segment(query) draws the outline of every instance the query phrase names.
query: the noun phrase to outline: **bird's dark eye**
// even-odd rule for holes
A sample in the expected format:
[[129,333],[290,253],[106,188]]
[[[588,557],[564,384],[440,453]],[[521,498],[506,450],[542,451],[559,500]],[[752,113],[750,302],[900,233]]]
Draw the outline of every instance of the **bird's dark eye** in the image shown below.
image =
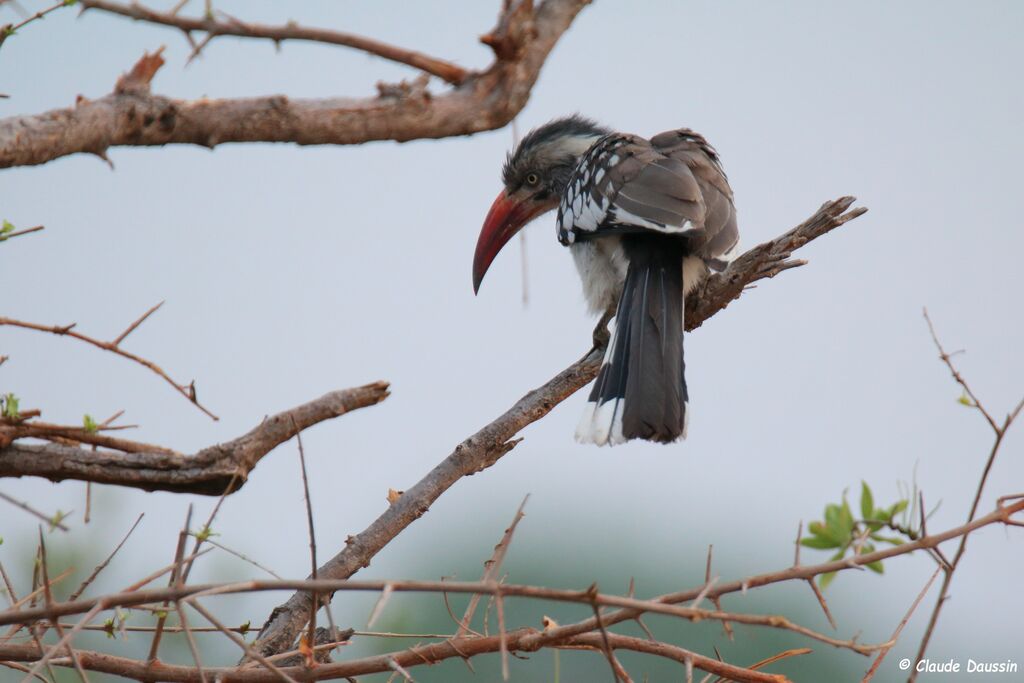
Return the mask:
[[525,177],[525,182],[527,185],[534,186],[538,184],[540,179],[537,173],[530,173]]

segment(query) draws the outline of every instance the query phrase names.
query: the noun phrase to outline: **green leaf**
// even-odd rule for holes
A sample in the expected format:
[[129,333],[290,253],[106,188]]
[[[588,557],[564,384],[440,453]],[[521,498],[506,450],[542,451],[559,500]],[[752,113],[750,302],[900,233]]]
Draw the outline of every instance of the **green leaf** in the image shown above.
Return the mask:
[[839,505],[833,504],[827,504],[825,511],[825,525],[828,531],[830,537],[836,538],[836,540],[842,540],[846,537],[841,532],[840,516],[841,514]]
[[53,516],[49,521],[49,531],[53,531],[53,529],[57,528],[62,522],[70,513],[66,513],[58,509]]
[[975,405],[965,391],[957,400],[958,403],[967,407],[975,407]]
[[246,622],[239,627],[239,631],[240,631],[242,635],[246,635],[251,627],[251,620]]
[[808,525],[808,529],[812,534],[816,536],[829,537],[828,531],[823,524],[819,521],[813,521]]
[[210,538],[214,536],[219,536],[219,534],[213,532],[209,526],[204,526],[201,530],[197,532],[193,532],[192,535],[200,542],[205,542]]
[[800,542],[802,546],[815,549],[828,549],[840,547],[840,543],[830,538],[821,536],[819,536],[802,538]]
[[873,496],[869,486],[866,482],[862,480],[862,490],[860,503],[862,518],[866,520],[874,518],[874,505]]
[[[838,572],[828,572],[819,576],[819,585],[822,589],[826,588],[834,579],[837,573]],[[844,547],[828,559],[831,561],[841,560],[845,554],[846,547]]]
[[871,534],[870,537],[874,540],[880,542],[885,542],[894,545],[902,545],[905,541],[898,537],[893,537],[883,536],[879,534]]
[[[0,236],[7,235],[15,230],[15,227],[9,220],[5,219],[2,222],[2,227],[0,227]],[[13,31],[8,32],[8,28],[4,28],[4,35],[11,35]]]
[[86,432],[92,433],[96,433],[100,427],[91,416],[86,413],[83,417],[83,427]]
[[842,505],[840,509],[840,515],[839,519],[841,532],[843,538],[849,538],[853,531],[855,524],[854,518],[847,499],[844,493]]
[[909,500],[903,499],[894,504],[889,508],[888,512],[888,516],[890,520],[897,514],[903,511],[908,508]]
[[865,566],[869,569],[879,574],[884,574],[884,568],[881,561],[874,562],[868,563]]
[[63,5],[67,7],[73,6],[77,4],[78,0],[63,0]]
[[11,419],[17,419],[19,416],[19,400],[12,392],[3,397],[3,417]]

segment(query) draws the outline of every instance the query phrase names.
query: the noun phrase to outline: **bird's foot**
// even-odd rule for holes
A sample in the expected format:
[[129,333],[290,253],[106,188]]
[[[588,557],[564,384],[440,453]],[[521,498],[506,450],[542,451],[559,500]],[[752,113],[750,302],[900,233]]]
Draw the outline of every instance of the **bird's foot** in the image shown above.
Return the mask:
[[609,343],[611,334],[608,328],[608,324],[614,316],[614,311],[607,311],[602,316],[594,329],[592,337],[593,341],[593,348],[585,355],[589,356],[597,351],[603,354]]

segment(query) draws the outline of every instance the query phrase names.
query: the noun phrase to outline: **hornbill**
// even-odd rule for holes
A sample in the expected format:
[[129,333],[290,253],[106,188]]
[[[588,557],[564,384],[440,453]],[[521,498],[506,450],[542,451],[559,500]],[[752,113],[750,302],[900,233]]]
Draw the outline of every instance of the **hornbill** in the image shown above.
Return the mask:
[[612,445],[639,438],[668,444],[687,434],[688,394],[684,376],[683,339],[684,297],[707,277],[709,270],[722,271],[738,250],[738,233],[733,195],[716,152],[702,136],[689,129],[670,130],[649,139],[611,131],[585,118],[576,115],[557,119],[531,131],[508,157],[503,169],[503,187],[485,219],[474,256],[473,281],[475,293],[499,250],[530,220],[557,207],[558,241],[569,247],[582,280],[585,297],[591,311],[602,315],[601,332],[614,311],[614,322],[601,367],[576,434],[579,442]]

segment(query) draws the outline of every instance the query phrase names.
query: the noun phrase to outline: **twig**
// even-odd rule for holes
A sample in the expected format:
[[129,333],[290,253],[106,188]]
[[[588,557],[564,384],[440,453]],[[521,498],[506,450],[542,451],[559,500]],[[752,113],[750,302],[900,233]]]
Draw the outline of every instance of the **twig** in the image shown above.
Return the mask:
[[0,317],[0,326],[10,326],[55,334],[59,336],[68,336],[128,359],[148,369],[162,378],[199,409],[214,420],[220,419],[202,405],[197,399],[194,386],[194,382],[189,384],[180,384],[175,381],[157,364],[136,354],[121,349],[118,344],[162,304],[158,304],[134,322],[118,337],[113,341],[105,341],[74,331],[75,324],[63,326],[48,326],[4,317]]
[[[184,568],[183,561],[193,510],[191,503],[188,507],[184,525],[179,534],[174,557],[174,566],[169,579],[169,587],[181,588],[184,584],[183,576]],[[158,617],[157,625],[154,637],[152,641],[148,658],[150,662],[158,659],[158,651],[167,617],[167,610],[170,601],[166,599],[163,604],[164,609]]]
[[[40,225],[18,231],[11,232],[4,235],[0,235],[0,242],[2,242],[17,237],[33,233],[44,230],[46,226]],[[2,44],[2,38],[0,38],[0,44]]]
[[216,627],[245,652],[247,656],[253,658],[275,674],[276,677],[287,683],[297,683],[292,677],[282,671],[279,667],[268,661],[252,648],[242,639],[225,626],[213,615],[194,599],[190,599],[185,602],[198,612],[209,622]]
[[175,608],[177,614],[178,614],[181,627],[185,634],[187,642],[201,679],[201,683],[206,683],[207,680],[197,646],[184,610],[181,605],[180,601],[175,601]]
[[141,512],[131,527],[122,539],[109,555],[104,559],[68,598],[69,603],[77,600],[80,596],[96,578],[109,564],[113,558],[120,550],[137,527],[145,515]]
[[454,85],[461,85],[470,74],[466,70],[450,62],[360,36],[327,29],[302,27],[292,22],[279,26],[271,26],[238,20],[220,21],[209,15],[203,18],[191,18],[178,16],[177,11],[163,13],[136,3],[125,5],[104,0],[80,0],[84,9],[97,9],[136,20],[176,28],[187,34],[196,31],[207,32],[204,42],[221,35],[272,40],[276,44],[286,40],[310,41],[353,48],[392,61],[414,67]]
[[[490,559],[484,563],[485,570],[481,581],[485,583],[496,579],[518,523],[524,515],[524,509],[530,495],[526,495],[516,512],[511,523],[506,529],[502,538],[496,546]],[[455,637],[462,637],[468,630],[479,601],[479,595],[475,594],[471,597]]]
[[941,567],[936,569],[924,587],[919,593],[891,636],[888,646],[880,651],[876,657],[872,665],[863,678],[861,683],[868,683],[874,676],[886,655],[896,643],[900,634],[914,612],[932,585],[942,569]]
[[[970,398],[971,406],[980,412],[994,433],[994,440],[979,480],[971,507],[967,517],[968,524],[974,520],[990,473],[1006,433],[1024,407],[1024,399],[1007,415],[1000,426],[983,405],[951,360],[951,354],[946,352],[937,335],[926,308],[923,313],[934,343],[940,354],[940,358],[950,371],[954,379]],[[943,606],[948,598],[948,590],[960,561],[964,554],[969,534],[961,536],[952,561],[947,560],[940,552],[935,554],[944,573],[939,595],[930,616],[915,657],[912,661],[917,662],[923,659],[935,628]],[[923,496],[921,502],[922,533],[925,533],[925,520]],[[913,667],[908,680],[912,683],[916,680],[918,673],[917,667]]]
[[45,522],[52,527],[57,528],[66,532],[70,529],[61,522],[56,515],[49,517],[30,506],[27,502],[20,501],[0,491],[0,498],[22,509]]

